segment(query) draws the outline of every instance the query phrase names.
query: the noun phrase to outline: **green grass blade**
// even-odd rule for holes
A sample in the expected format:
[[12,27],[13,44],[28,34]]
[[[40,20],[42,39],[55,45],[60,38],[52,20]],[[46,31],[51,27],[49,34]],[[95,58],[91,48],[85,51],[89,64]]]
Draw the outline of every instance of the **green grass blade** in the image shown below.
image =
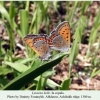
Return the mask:
[[99,74],[100,73],[100,69],[99,71],[97,68],[94,68],[90,76],[92,78]]
[[47,86],[48,86],[53,89],[57,89],[55,88],[60,86],[60,85],[56,83],[52,80],[51,79],[47,79],[47,83],[46,81]]
[[59,90],[69,90],[69,87],[71,83],[71,79],[69,78],[70,79],[65,79],[60,86]]
[[9,68],[4,66],[0,66],[0,76],[3,75],[7,75],[5,74],[11,73],[14,71]]
[[79,51],[79,44],[81,41],[82,37],[84,33],[84,29],[86,25],[86,18],[83,16],[82,16],[79,21],[78,24],[78,25],[75,32],[75,39],[72,47],[71,50],[69,58],[69,64],[70,62],[69,67],[70,65],[69,70],[69,78],[70,76],[70,72],[72,68],[72,66],[74,62]]
[[36,90],[44,90],[44,85],[46,84],[47,78],[42,78],[42,76],[41,76],[37,84]]
[[16,26],[15,20],[16,10],[14,6],[13,1],[11,1],[10,4],[9,14],[10,16],[10,23],[11,27],[13,30],[14,32],[14,28],[15,29],[17,25]]
[[20,10],[20,16],[21,24],[20,29],[21,27],[22,37],[23,37],[27,35],[29,31],[28,30],[29,26],[28,21],[28,16],[29,18],[28,13],[28,11],[26,10]]
[[26,64],[26,63],[34,61],[34,59],[32,58],[26,58],[24,59],[20,59],[16,61],[17,63]]
[[[60,85],[56,83],[52,80],[48,78],[47,77],[46,85],[51,88],[53,89],[57,89],[55,88],[60,86]],[[33,80],[38,81],[39,81],[40,76],[39,76]],[[42,78],[44,78],[43,76]]]
[[[36,18],[37,13],[37,9],[34,11],[34,15],[32,19],[31,24],[29,28],[29,32],[32,32],[34,25]],[[34,34],[36,34],[35,32]]]
[[23,86],[30,82],[30,81],[34,79],[38,76],[42,74],[44,72],[51,68],[60,62],[65,56],[65,54],[63,55],[58,58],[43,65],[38,67],[38,68],[34,66],[34,67],[31,68],[22,74],[17,77],[6,85],[3,89],[4,90],[18,90]]
[[29,11],[29,7],[30,1],[26,1],[26,6],[25,10]]
[[82,4],[82,9],[81,7],[82,15],[84,15],[87,9],[92,2],[93,1],[84,1]]
[[16,70],[21,73],[24,72],[30,68],[25,65],[24,64],[15,62],[16,63],[9,62],[5,61],[7,62],[4,62],[4,64],[8,65],[15,69]]
[[100,27],[100,7],[99,10],[96,17],[95,16],[94,24],[93,28],[92,28],[89,40],[90,45],[91,44],[93,44],[96,38],[98,30]]
[[78,1],[75,1],[74,4],[73,9],[72,7],[72,11],[71,9],[67,15],[66,13],[67,17],[66,15],[66,20],[70,21],[68,22],[71,23],[74,16],[74,13],[78,4]]
[[4,18],[6,18],[9,22],[10,24],[10,18],[9,14],[2,4],[0,2],[0,12]]
[[86,55],[87,59],[90,55],[92,53],[90,52],[92,47],[92,45],[95,41],[96,40],[98,31],[100,27],[100,8],[99,6],[99,10],[96,17],[95,16],[94,25],[91,31],[89,39],[89,47]]
[[34,26],[34,33],[37,34],[39,33],[39,29],[43,18],[42,13],[39,7],[37,9],[36,18]]

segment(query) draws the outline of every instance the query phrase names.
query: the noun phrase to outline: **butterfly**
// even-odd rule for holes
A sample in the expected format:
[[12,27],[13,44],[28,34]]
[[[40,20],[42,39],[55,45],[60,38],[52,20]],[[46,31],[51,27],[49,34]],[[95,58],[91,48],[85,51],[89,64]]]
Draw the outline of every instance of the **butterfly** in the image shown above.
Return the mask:
[[25,39],[24,40],[29,47],[38,54],[41,59],[44,60],[48,60],[51,56],[50,48],[48,42],[48,36],[44,34],[35,35],[33,34],[29,34],[23,38]]
[[37,53],[42,60],[47,60],[52,56],[51,53],[51,49],[53,50],[57,50],[62,52],[66,52],[64,51],[68,52],[71,46],[70,35],[70,27],[68,22],[66,21],[63,22],[57,26],[55,30],[53,30],[50,34],[50,36],[48,36],[44,34],[34,35],[36,34],[30,34],[24,37],[24,39],[27,45],[29,45],[33,50],[34,51]]
[[71,47],[72,44],[71,43],[70,36],[71,32],[69,24],[67,21],[65,21],[63,22],[56,27],[56,29],[55,29],[50,33],[49,40],[49,45],[51,49],[57,50],[63,52],[68,52]]

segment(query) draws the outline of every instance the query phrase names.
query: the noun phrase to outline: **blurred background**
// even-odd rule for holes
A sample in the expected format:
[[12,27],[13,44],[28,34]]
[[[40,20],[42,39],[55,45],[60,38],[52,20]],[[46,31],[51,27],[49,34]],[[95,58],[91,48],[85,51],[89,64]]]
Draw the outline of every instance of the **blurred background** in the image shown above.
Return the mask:
[[[100,90],[100,2],[98,1],[10,1],[12,2],[6,1],[0,1],[0,89],[9,90],[20,90],[18,89],[25,90],[67,90]],[[46,60],[42,66],[41,65],[41,60],[37,58],[37,54],[26,45],[23,39],[27,34],[45,34],[49,35],[51,31],[57,27],[62,21],[68,21],[70,25],[71,31],[71,37],[73,44],[69,54],[64,55],[62,54],[58,54],[61,52],[53,51],[53,57],[58,59],[56,59],[47,61]],[[61,57],[58,56],[61,55]],[[74,41],[72,40],[75,39]]]

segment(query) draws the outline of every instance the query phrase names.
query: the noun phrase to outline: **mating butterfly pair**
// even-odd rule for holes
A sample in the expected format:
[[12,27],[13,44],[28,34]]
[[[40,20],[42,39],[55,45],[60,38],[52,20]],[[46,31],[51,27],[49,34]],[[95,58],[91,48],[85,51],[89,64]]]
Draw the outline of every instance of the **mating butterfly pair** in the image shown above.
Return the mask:
[[59,51],[68,52],[71,46],[70,35],[71,31],[70,33],[70,27],[68,22],[66,21],[62,22],[62,23],[58,25],[56,29],[52,31],[49,37],[47,35],[43,34],[36,35],[32,34],[30,34],[24,37],[24,39],[27,45],[31,46],[29,47],[32,48],[40,57],[41,58],[43,59],[41,60],[48,60],[51,56],[51,49],[57,50]]

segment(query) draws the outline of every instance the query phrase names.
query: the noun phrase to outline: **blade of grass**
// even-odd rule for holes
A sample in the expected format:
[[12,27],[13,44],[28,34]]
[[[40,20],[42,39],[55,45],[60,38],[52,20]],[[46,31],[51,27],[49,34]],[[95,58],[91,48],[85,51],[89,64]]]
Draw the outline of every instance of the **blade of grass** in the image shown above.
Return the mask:
[[71,50],[69,58],[69,76],[70,78],[70,74],[72,67],[72,66],[79,51],[79,44],[81,41],[82,37],[84,33],[84,29],[86,25],[86,17],[82,16],[79,21],[78,24],[78,25],[75,32],[75,39],[72,47]]
[[[39,33],[39,29],[42,22],[42,17],[44,17],[42,16],[42,13],[40,9],[40,7],[37,7],[36,20],[35,20],[35,24],[34,24],[34,33],[37,34]],[[39,5],[38,5],[39,6]]]
[[2,75],[6,75],[6,74],[14,72],[12,71],[14,70],[10,70],[12,69],[4,66],[0,66],[0,76]]
[[6,18],[9,22],[10,24],[10,18],[9,14],[2,4],[0,2],[0,12],[2,15],[2,16]]
[[65,79],[60,86],[59,90],[69,90],[69,87],[71,83],[71,79],[69,78],[70,79]]
[[82,8],[81,6],[82,15],[84,15],[87,9],[92,2],[93,1],[85,1],[83,2],[82,3]]
[[94,25],[91,31],[89,39],[89,46],[86,56],[87,59],[90,55],[91,53],[92,44],[95,42],[97,36],[98,30],[100,27],[100,8],[99,6],[99,10],[96,17],[95,16]]
[[100,70],[97,70],[97,68],[94,68],[90,76],[92,78],[96,76],[96,75],[100,73]]
[[25,10],[28,11],[29,11],[29,7],[30,1],[26,1],[26,6]]
[[15,19],[16,11],[15,7],[14,6],[13,1],[10,1],[10,7],[9,11],[10,21],[10,25],[13,30],[13,32],[16,27]]
[[42,78],[42,76],[40,76],[40,78],[37,84],[36,90],[44,90],[44,85],[46,84],[47,78]]
[[[67,17],[66,15],[66,20],[70,21],[68,22],[71,23],[74,16],[74,13],[79,2],[77,1],[75,1],[73,6],[72,11],[71,9],[67,15],[66,13]],[[71,24],[70,25],[71,27]]]
[[15,63],[5,61],[4,64],[8,65],[15,69],[16,70],[21,73],[24,72],[30,68],[25,65],[20,63],[15,62]]
[[29,14],[28,16],[28,11],[26,10],[20,10],[20,19],[21,23],[20,28],[21,28],[22,36],[23,37],[27,35],[29,31],[28,29],[29,27],[28,20]]
[[47,12],[50,2],[44,1],[40,2],[39,1],[39,6],[41,10],[42,14],[42,18],[44,21],[46,25],[46,32],[48,35],[49,31],[49,25],[50,25],[48,16],[46,15],[48,15]]
[[[47,70],[59,63],[65,56],[65,54],[64,54],[58,58],[43,65],[38,67],[38,68],[34,66],[34,67],[31,68],[22,74],[17,77],[6,85],[3,89],[4,90],[16,90],[20,89],[20,88],[28,83],[35,78],[40,75]],[[21,85],[18,85],[19,84]]]
[[100,36],[98,40],[98,46],[97,44],[96,48],[94,52],[94,56],[92,58],[92,62],[93,66],[97,66],[97,63],[99,66],[99,62],[100,62],[98,58],[97,59],[99,48],[100,50]]
[[[17,29],[17,25],[14,20],[15,20],[15,15],[16,11],[14,7],[12,0],[10,3],[9,14],[7,11],[4,7],[4,5],[3,7],[1,3],[0,6],[0,10],[4,24],[5,24],[7,31],[10,41],[10,54],[12,59],[12,52],[14,48],[15,50],[15,44],[14,40],[15,42],[14,37],[14,31],[16,27]],[[3,20],[6,19],[7,19],[8,22],[7,23]],[[19,34],[20,34],[20,30],[17,30]],[[9,24],[10,24],[10,25],[9,26]]]

